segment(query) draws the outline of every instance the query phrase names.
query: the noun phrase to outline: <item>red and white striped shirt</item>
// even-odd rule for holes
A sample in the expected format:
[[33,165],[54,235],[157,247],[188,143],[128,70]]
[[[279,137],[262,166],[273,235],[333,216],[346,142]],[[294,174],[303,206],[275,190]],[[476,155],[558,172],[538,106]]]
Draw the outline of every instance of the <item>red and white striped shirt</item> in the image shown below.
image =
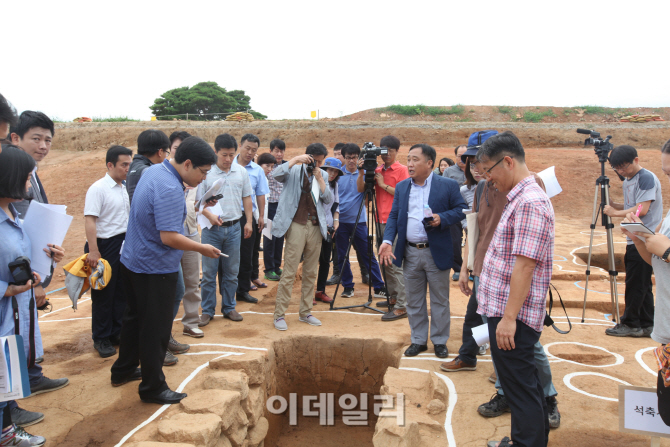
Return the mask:
[[547,195],[536,182],[533,176],[529,176],[517,184],[507,195],[508,202],[502,215],[486,254],[477,292],[478,304],[478,313],[490,317],[503,317],[509,296],[511,277],[517,256],[524,256],[536,260],[536,265],[531,282],[530,290],[516,318],[538,332],[542,332],[546,308],[546,297],[552,274],[555,230],[554,226],[555,220],[553,207]]

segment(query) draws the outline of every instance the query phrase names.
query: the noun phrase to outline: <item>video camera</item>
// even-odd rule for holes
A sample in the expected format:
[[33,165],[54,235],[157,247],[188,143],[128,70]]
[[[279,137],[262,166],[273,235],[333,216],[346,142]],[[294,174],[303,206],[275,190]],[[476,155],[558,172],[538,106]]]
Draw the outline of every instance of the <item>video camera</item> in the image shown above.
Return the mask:
[[363,164],[363,168],[365,172],[365,182],[370,185],[374,185],[375,177],[375,170],[377,167],[377,157],[379,156],[388,154],[388,149],[384,147],[376,147],[373,142],[368,142],[363,145],[359,158],[364,160]]
[[598,132],[586,129],[577,129],[577,133],[589,135],[590,137],[585,140],[584,145],[593,145],[596,153],[599,159],[599,162],[603,163],[607,162],[609,158],[609,154],[613,148],[613,144],[609,142],[612,137],[613,136],[609,135],[603,140],[600,133]]

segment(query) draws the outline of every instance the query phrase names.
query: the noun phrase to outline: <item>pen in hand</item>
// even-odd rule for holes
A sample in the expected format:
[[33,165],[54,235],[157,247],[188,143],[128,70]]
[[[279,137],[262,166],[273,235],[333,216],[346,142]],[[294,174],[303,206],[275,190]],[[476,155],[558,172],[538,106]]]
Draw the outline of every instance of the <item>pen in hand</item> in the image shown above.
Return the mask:
[[637,210],[635,214],[636,217],[639,217],[640,213],[642,209],[642,204],[639,204],[637,208]]

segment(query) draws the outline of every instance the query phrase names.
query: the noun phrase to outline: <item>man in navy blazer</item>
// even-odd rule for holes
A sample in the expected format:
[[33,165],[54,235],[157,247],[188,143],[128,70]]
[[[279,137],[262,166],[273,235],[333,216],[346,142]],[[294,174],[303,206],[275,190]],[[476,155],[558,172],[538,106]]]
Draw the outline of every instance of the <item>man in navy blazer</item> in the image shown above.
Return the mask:
[[[450,331],[449,288],[449,275],[453,262],[453,256],[450,226],[464,219],[463,210],[469,208],[460,193],[458,183],[452,179],[433,175],[436,153],[434,148],[425,144],[416,144],[410,148],[407,166],[411,177],[397,184],[392,207],[379,251],[380,261],[385,265],[394,264],[403,268],[407,298],[407,310],[411,331],[411,344],[405,352],[405,356],[415,356],[426,350],[429,330],[426,296],[426,286],[430,286],[431,319],[430,336],[437,357],[445,358],[449,355],[446,345]],[[395,253],[392,253],[392,242],[398,236]]]

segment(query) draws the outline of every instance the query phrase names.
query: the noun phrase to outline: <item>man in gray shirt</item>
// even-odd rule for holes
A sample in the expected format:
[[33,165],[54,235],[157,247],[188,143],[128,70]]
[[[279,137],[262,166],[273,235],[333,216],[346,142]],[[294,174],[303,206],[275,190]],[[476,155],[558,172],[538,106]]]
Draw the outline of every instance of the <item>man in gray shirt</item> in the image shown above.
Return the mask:
[[[623,183],[624,204],[611,202],[609,206],[605,206],[603,212],[610,217],[625,218],[628,213],[637,213],[644,224],[654,231],[663,218],[661,184],[653,173],[641,167],[636,149],[631,146],[623,145],[614,148],[610,156],[610,164],[617,173],[625,178]],[[624,262],[626,271],[625,286],[625,312],[616,326],[605,331],[607,335],[622,337],[650,337],[653,329],[654,313],[654,301],[651,277],[653,269],[640,255],[632,239],[628,238]]]
[[203,257],[202,262],[203,277],[201,290],[202,300],[202,314],[198,327],[205,327],[214,316],[216,305],[216,275],[220,274],[222,301],[222,312],[225,318],[235,321],[242,321],[243,317],[235,310],[236,304],[235,294],[237,289],[240,260],[241,229],[239,222],[242,216],[242,209],[239,204],[243,204],[246,221],[244,228],[244,238],[249,238],[252,233],[252,190],[248,174],[245,168],[233,162],[237,149],[237,141],[229,134],[222,134],[215,139],[215,149],[217,161],[208,174],[206,180],[199,185],[196,197],[198,201],[217,181],[223,179],[223,183],[216,194],[223,194],[216,207],[204,209],[202,215],[210,221],[211,228],[202,228],[202,243],[213,245],[227,255],[217,259]]
[[[450,227],[453,253],[454,258],[453,263],[453,270],[452,281],[458,281],[460,274],[461,267],[463,263],[462,254],[462,242],[463,230],[462,223],[458,222]],[[444,170],[443,177],[451,178],[458,182],[459,187],[464,185],[466,179],[464,171],[465,167],[465,162],[461,159],[467,150],[467,145],[459,145],[454,150],[456,157],[456,164],[450,166]],[[467,275],[468,271],[463,273]]]

